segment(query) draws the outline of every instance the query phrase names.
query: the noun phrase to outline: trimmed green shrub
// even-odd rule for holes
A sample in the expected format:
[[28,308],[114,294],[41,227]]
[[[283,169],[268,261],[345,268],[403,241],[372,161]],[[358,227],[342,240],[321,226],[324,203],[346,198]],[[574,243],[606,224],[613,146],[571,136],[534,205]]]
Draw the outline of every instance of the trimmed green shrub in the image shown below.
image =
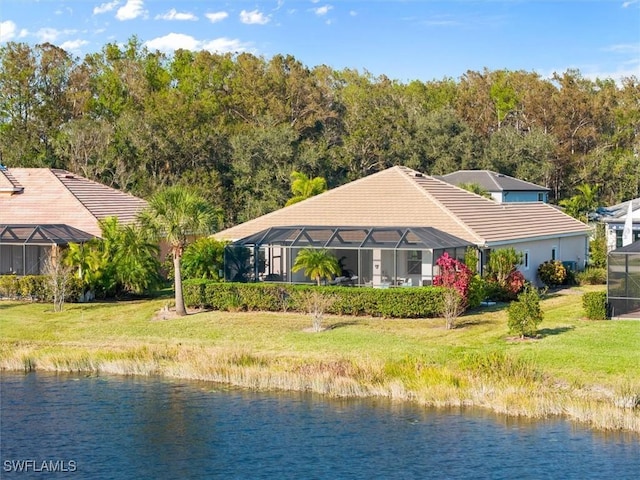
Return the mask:
[[508,323],[509,331],[518,334],[522,337],[535,335],[538,325],[543,321],[543,314],[540,305],[540,297],[537,290],[529,284],[518,296],[516,301],[512,302],[509,306],[508,311]]
[[605,268],[590,267],[581,272],[576,273],[576,282],[580,285],[602,285],[606,284],[607,276],[607,272]]
[[565,284],[567,277],[567,270],[561,262],[557,260],[548,260],[539,265],[537,272],[538,276],[543,283],[549,287],[553,287]]
[[43,275],[27,275],[19,278],[19,292],[21,297],[33,301],[45,299],[47,294],[47,278]]
[[12,299],[17,297],[20,290],[19,279],[20,278],[13,274],[11,275],[4,275],[0,276],[0,297],[4,297]]
[[588,292],[583,294],[582,299],[582,304],[587,318],[593,320],[604,320],[608,318],[607,293],[605,292]]
[[386,289],[360,288],[332,286],[320,286],[262,283],[224,283],[202,280],[185,280],[183,285],[185,304],[192,307],[206,307],[218,310],[277,311],[288,311],[305,312],[305,306],[300,303],[299,296],[294,293],[314,289],[333,296],[334,300],[325,313],[357,316],[361,315],[378,316],[397,318],[423,318],[440,316],[442,308],[442,298],[441,287],[425,287]]

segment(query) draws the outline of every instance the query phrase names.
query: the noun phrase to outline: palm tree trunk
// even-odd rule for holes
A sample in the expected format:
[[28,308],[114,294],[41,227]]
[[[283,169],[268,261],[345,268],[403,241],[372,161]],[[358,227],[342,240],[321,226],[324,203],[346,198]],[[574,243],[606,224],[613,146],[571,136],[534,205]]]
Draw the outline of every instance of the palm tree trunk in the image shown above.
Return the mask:
[[176,315],[183,316],[187,315],[184,303],[182,283],[180,265],[180,257],[175,251],[173,256],[174,270],[174,275],[175,297],[175,301]]

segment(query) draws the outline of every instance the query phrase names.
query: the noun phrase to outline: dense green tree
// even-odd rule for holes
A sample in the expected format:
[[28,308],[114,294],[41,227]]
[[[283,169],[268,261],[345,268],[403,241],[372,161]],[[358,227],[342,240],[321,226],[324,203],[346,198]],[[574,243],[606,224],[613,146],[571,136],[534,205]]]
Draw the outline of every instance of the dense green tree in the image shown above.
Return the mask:
[[200,185],[206,198],[222,206],[228,226],[282,207],[289,197],[290,175],[293,170],[324,178],[330,188],[399,163],[434,175],[462,169],[488,168],[548,187],[554,204],[570,198],[581,184],[598,185],[600,201],[607,206],[640,195],[640,84],[635,76],[621,80],[585,78],[575,69],[546,78],[532,72],[500,70],[467,71],[459,78],[404,83],[352,69],[336,70],[324,65],[309,68],[292,56],[279,54],[267,59],[249,53],[225,54],[179,50],[170,55],[149,51],[135,36],[124,43],[110,43],[79,60],[56,46],[9,42],[0,46],[0,163],[12,166],[41,166],[66,168],[106,184],[146,198],[167,185]]

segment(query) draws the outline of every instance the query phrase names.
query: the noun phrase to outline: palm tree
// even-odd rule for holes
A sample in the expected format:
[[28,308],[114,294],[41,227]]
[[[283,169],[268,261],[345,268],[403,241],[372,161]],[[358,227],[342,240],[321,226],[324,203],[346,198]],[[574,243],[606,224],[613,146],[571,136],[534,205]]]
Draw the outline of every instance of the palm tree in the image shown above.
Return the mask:
[[300,251],[297,256],[291,271],[295,272],[304,269],[307,276],[317,281],[317,285],[320,285],[322,278],[329,279],[334,275],[338,275],[342,272],[338,261],[332,253],[325,249],[319,249],[307,248]]
[[316,177],[312,179],[303,173],[293,171],[291,175],[292,182],[291,185],[291,190],[294,196],[287,201],[286,206],[294,204],[311,197],[323,192],[327,190],[327,184],[325,179],[321,177]]
[[170,246],[173,259],[174,273],[175,302],[176,314],[180,316],[186,315],[182,288],[181,267],[181,258],[189,236],[211,233],[216,222],[218,213],[206,200],[196,193],[182,186],[172,186],[159,191],[152,196],[146,209],[141,212],[138,218],[141,224],[152,232],[156,238],[165,240]]
[[582,184],[577,187],[576,186],[577,194],[567,199],[562,200],[558,203],[565,209],[565,213],[581,221],[588,223],[589,221],[589,214],[596,210],[598,203],[598,192],[599,186],[597,185]]

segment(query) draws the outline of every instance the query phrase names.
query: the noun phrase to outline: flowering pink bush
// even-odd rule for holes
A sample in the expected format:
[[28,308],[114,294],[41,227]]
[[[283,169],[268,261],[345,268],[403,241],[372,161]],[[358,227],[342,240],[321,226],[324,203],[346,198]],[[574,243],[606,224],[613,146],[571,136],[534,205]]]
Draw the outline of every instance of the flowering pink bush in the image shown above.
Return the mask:
[[434,285],[439,286],[451,287],[456,289],[460,294],[466,303],[468,300],[469,288],[473,274],[471,270],[463,263],[451,257],[445,252],[436,262],[441,273],[434,278]]

